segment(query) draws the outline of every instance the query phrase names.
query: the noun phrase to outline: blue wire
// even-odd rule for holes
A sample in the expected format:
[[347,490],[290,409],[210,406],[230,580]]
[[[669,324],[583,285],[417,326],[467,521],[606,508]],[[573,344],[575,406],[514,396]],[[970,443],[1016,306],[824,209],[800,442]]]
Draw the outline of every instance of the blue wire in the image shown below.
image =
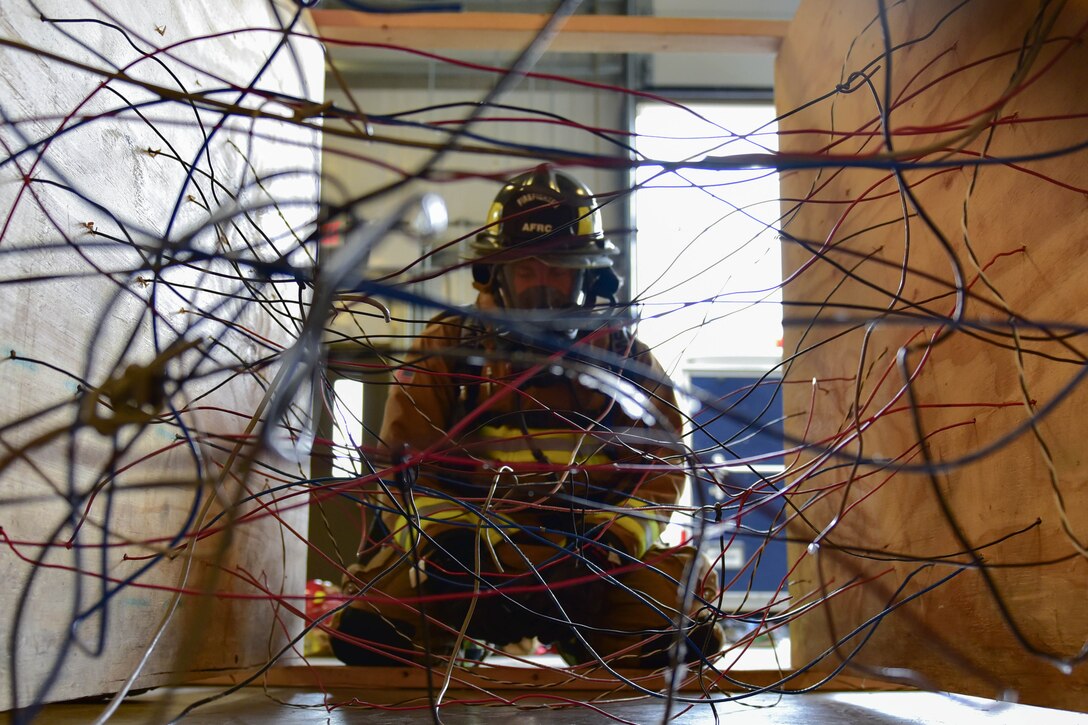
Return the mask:
[[[415,3],[403,4],[379,4],[368,2],[361,2],[357,0],[341,0],[341,3],[352,9],[374,14],[425,13],[455,13],[463,11],[463,4],[455,2],[419,4]],[[308,7],[313,7],[320,3],[320,0],[299,0]]]

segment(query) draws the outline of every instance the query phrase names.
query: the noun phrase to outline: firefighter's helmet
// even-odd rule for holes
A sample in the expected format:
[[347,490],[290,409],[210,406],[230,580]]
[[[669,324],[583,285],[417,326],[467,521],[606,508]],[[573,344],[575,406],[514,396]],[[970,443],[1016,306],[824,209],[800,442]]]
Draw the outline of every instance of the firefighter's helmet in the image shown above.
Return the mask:
[[508,181],[498,193],[489,210],[485,226],[471,245],[474,278],[479,285],[489,286],[495,278],[495,266],[526,258],[535,258],[551,266],[596,271],[585,275],[587,297],[613,297],[619,286],[619,280],[611,269],[614,257],[620,251],[603,233],[599,206],[590,189],[571,175],[545,164]]
[[570,175],[544,164],[508,181],[499,192],[490,208],[484,229],[478,234],[472,246],[474,257],[478,262],[494,264],[534,256],[551,265],[582,269],[592,269],[612,266],[612,257],[619,252],[603,233],[598,205],[590,189]]

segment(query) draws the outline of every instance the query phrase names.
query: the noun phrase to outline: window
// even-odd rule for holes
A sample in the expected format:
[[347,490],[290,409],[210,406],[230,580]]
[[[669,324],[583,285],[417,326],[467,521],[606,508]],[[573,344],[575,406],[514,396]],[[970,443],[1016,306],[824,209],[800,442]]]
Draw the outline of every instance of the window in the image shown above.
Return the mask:
[[[779,213],[778,172],[761,169],[717,171],[686,169],[665,173],[660,166],[644,166],[637,170],[635,203],[636,231],[632,289],[642,308],[639,337],[655,348],[655,354],[670,373],[683,375],[687,369],[731,358],[779,358],[782,333],[780,252],[775,230]],[[773,104],[726,103],[693,105],[686,108],[648,102],[639,107],[636,120],[636,149],[644,158],[663,161],[699,160],[706,157],[767,152],[778,148]]]

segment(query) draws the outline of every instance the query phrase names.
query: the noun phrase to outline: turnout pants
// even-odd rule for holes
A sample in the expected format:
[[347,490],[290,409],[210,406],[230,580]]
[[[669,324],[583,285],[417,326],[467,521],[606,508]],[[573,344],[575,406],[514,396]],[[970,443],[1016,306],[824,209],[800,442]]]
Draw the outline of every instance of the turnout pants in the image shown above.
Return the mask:
[[450,656],[459,639],[497,647],[533,637],[554,647],[570,665],[603,660],[615,668],[659,668],[676,660],[695,663],[719,651],[724,637],[711,608],[719,589],[716,575],[694,548],[654,546],[638,559],[626,556],[603,540],[520,529],[508,536],[487,536],[479,529],[452,526],[406,548],[388,545],[351,567],[344,581],[344,593],[354,598],[337,619],[332,640],[333,652],[346,664],[397,666]]

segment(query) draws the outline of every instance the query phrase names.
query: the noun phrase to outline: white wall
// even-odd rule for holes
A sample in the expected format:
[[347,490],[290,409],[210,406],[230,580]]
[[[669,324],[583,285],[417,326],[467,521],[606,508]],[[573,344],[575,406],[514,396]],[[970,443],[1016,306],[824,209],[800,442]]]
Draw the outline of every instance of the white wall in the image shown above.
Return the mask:
[[[164,617],[174,612],[137,685],[162,684],[177,670],[212,670],[263,663],[300,621],[269,601],[228,598],[269,592],[299,595],[303,590],[302,542],[269,516],[206,538],[190,562],[191,548],[158,562],[89,617],[98,602],[172,543],[242,497],[282,483],[264,464],[276,463],[287,478],[303,476],[306,465],[263,457],[249,470],[231,453],[257,411],[274,368],[249,368],[290,342],[298,327],[298,285],[263,281],[247,261],[275,261],[307,234],[315,213],[319,172],[318,133],[265,118],[235,118],[213,133],[221,114],[176,99],[159,104],[163,94],[206,94],[209,101],[235,103],[240,96],[230,86],[249,85],[277,45],[272,5],[247,0],[66,2],[13,0],[0,6],[0,37],[27,47],[0,47],[0,155],[0,345],[7,360],[0,364],[0,526],[13,545],[0,547],[0,650],[0,710],[37,701],[113,692],[133,673]],[[301,41],[294,56],[280,51],[256,86],[321,101],[323,80],[321,48]],[[118,383],[133,380],[178,338],[195,345],[184,355],[163,354],[158,376],[130,395]],[[290,109],[250,94],[242,105],[272,114],[292,114]],[[186,596],[175,613],[171,588],[217,592],[210,600]],[[305,511],[280,505],[287,523],[305,536]],[[242,267],[197,256],[176,264],[194,251],[235,254]],[[124,408],[165,394],[172,408]],[[157,277],[150,268],[159,252],[172,262]],[[259,508],[252,501],[230,511],[241,515]],[[50,18],[91,22],[43,23],[38,9]],[[119,66],[126,74],[103,82]],[[142,120],[128,104],[142,104]]]
[[[733,53],[664,53],[651,56],[648,65],[648,84],[653,87],[686,88],[696,87],[711,88],[743,88],[768,89],[773,86],[775,54]],[[693,17],[768,20],[790,20],[796,10],[800,0],[653,0],[654,15],[670,17]]]

